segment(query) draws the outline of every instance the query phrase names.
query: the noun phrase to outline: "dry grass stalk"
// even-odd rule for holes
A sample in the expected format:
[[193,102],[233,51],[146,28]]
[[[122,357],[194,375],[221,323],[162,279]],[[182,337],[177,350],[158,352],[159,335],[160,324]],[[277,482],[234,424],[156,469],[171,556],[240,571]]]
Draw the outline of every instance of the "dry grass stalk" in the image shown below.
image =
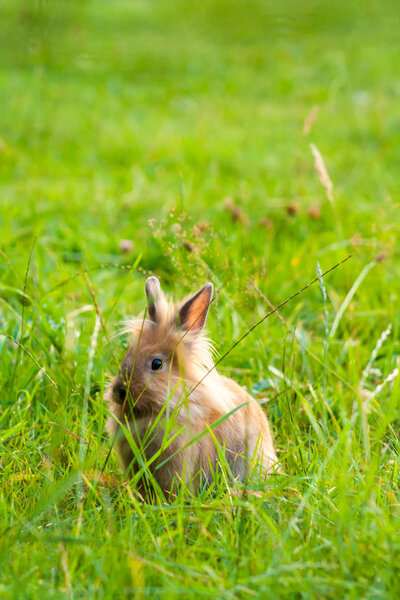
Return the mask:
[[249,282],[253,288],[261,297],[272,310],[276,311],[276,313],[278,317],[285,326],[289,329],[288,323],[286,321],[276,308],[265,295],[259,288],[253,280],[249,277],[248,278]]
[[320,181],[326,191],[328,200],[333,203],[333,185],[326,168],[324,162],[323,158],[318,149],[314,144],[310,144],[310,148],[314,158],[314,164]]
[[319,108],[318,105],[313,105],[303,124],[303,134],[307,136],[310,131],[312,126],[317,116]]

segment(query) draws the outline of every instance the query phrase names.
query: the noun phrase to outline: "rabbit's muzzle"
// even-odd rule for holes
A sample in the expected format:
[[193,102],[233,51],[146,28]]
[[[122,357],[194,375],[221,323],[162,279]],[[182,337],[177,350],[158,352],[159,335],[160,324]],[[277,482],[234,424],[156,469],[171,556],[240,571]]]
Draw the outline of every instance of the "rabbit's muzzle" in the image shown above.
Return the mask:
[[127,388],[126,386],[121,379],[118,378],[115,382],[112,389],[112,394],[114,402],[118,404],[123,405],[126,401],[127,392]]
[[126,381],[122,377],[118,376],[115,380],[112,389],[112,396],[115,403],[121,406],[124,414],[130,418],[138,418],[143,416],[149,412],[148,400],[146,402],[146,395],[143,391],[143,382],[138,379],[137,380],[132,377],[130,381]]

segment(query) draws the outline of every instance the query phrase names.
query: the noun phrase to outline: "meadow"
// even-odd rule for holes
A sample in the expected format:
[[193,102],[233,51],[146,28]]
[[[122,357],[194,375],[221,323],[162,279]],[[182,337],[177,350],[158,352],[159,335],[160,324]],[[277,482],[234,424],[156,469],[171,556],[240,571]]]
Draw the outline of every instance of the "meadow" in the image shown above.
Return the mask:
[[[399,228],[400,151],[399,6],[394,0],[319,3],[213,0],[20,1],[0,1],[0,597],[6,599],[216,598],[227,599],[387,599],[400,597],[399,402]],[[351,254],[348,260],[269,317],[230,351],[217,367],[245,387],[267,408],[283,472],[244,487],[224,480],[196,495],[184,490],[168,502],[142,503],[123,475],[105,430],[107,412],[102,393],[126,351],[130,338],[114,336],[125,318],[145,310],[144,281],[149,274],[157,275],[168,294],[180,299],[211,280],[217,290],[207,324],[220,357],[270,310]]]

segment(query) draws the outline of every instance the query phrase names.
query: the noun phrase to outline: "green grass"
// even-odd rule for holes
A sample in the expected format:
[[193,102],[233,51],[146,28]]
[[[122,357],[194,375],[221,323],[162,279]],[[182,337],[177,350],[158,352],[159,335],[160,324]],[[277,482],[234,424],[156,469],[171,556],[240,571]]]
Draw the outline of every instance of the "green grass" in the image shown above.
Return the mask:
[[[3,0],[0,4],[0,592],[1,598],[341,598],[395,599],[400,595],[399,404],[400,387],[394,371],[399,361],[399,210],[400,158],[399,11],[396,1],[318,2],[150,1],[23,2]],[[276,305],[316,276],[318,262],[322,272],[352,253],[354,257],[325,278],[326,303],[318,283],[281,310],[285,323],[273,315],[236,347],[218,368],[261,398],[265,398],[284,473],[271,478],[267,488],[255,480],[247,491],[221,485],[194,498],[180,493],[172,503],[139,504],[124,480],[113,452],[99,481],[110,446],[104,428],[107,414],[102,395],[107,378],[116,371],[128,341],[112,337],[121,320],[144,309],[144,283],[147,273],[158,274],[166,291],[179,298],[212,279],[218,292],[209,317],[210,333],[221,355],[270,309],[265,298]],[[320,150],[335,188],[330,203],[315,171],[310,143]],[[362,377],[377,341],[390,322],[393,329],[374,359],[368,377]],[[313,106],[319,109],[308,133],[302,127]],[[339,320],[340,309],[355,281],[355,292]],[[119,242],[127,238],[134,243],[129,253],[121,253]],[[226,197],[243,212],[236,221]],[[95,340],[96,310],[103,318]],[[309,209],[317,206],[321,214],[311,218]]]

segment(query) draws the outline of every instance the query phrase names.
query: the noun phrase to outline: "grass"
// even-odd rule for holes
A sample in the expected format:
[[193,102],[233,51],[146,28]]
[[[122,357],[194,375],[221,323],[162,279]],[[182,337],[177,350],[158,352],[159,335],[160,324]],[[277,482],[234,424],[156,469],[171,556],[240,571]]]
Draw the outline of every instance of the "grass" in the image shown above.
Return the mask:
[[[399,383],[396,377],[399,358],[399,158],[398,7],[394,1],[280,3],[213,1],[20,2],[0,2],[0,449],[0,594],[2,598],[300,598],[397,598],[399,590]],[[128,340],[112,338],[122,319],[144,309],[144,281],[148,273],[157,273],[168,292],[180,298],[212,279],[218,292],[209,317],[210,332],[220,356],[264,314],[318,275],[352,252],[354,256],[334,272],[273,315],[235,347],[218,367],[266,402],[284,472],[271,478],[266,488],[255,480],[246,492],[222,484],[193,498],[181,492],[172,503],[140,504],[124,480],[113,452],[99,480],[110,446],[104,428],[107,412],[103,400],[103,388],[124,354]],[[316,172],[311,144],[320,152],[333,185],[331,202]],[[120,240],[131,240],[132,248],[122,253]],[[392,332],[373,349],[390,323]]]

